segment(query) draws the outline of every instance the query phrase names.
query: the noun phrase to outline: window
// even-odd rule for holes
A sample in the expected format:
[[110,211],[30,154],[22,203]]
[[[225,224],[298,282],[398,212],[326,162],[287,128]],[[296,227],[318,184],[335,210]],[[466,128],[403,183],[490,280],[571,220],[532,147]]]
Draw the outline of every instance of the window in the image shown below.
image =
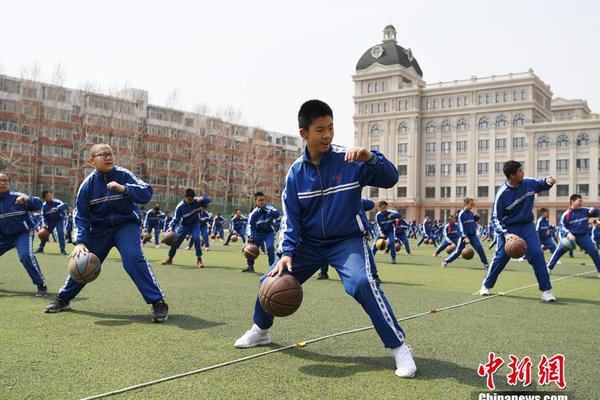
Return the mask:
[[441,175],[444,176],[449,176],[451,173],[451,164],[447,164],[449,163],[445,164],[441,164]]
[[460,131],[463,131],[467,129],[468,126],[467,121],[466,119],[462,118],[458,121],[457,125],[457,129]]
[[407,127],[406,123],[402,122],[399,125],[398,129],[399,133],[407,133],[408,128]]
[[550,160],[538,160],[537,163],[537,172],[540,173],[544,173],[549,172],[550,164]]
[[576,187],[576,193],[582,196],[582,197],[586,197],[589,196],[589,184],[577,184]]
[[482,139],[478,140],[478,150],[481,151],[488,151],[489,147],[489,140],[487,139]]
[[429,121],[426,125],[426,132],[429,133],[435,133],[437,127],[435,122],[433,121]]
[[371,187],[370,190],[369,194],[371,198],[375,198],[379,197],[378,194],[379,188],[375,187]]
[[425,197],[428,198],[435,198],[436,194],[435,195],[436,189],[435,187],[426,187],[425,190]]
[[436,166],[433,164],[429,164],[427,165],[426,166],[426,176],[435,176],[436,170]]
[[520,113],[518,113],[514,116],[513,121],[513,125],[516,127],[521,127],[523,126],[525,121],[525,117]]
[[504,162],[495,162],[495,174],[498,175],[502,175],[503,173]]
[[478,125],[480,129],[487,129],[489,126],[489,122],[488,118],[484,116],[479,119],[479,121]]
[[557,173],[561,173],[568,172],[569,168],[569,160],[567,159],[561,159],[557,160]]
[[398,165],[397,167],[399,175],[402,176],[406,176],[407,174],[407,165]]
[[441,145],[441,150],[442,154],[449,154],[451,151],[451,142],[442,142]]
[[495,124],[497,128],[505,128],[507,124],[506,118],[504,115],[500,115],[496,117],[496,122]]
[[401,155],[406,155],[407,153],[407,143],[399,143],[398,146],[398,154]]
[[462,176],[466,175],[466,168],[467,164],[465,163],[457,163],[456,166],[456,172],[457,176]]
[[513,149],[521,149],[525,148],[525,138],[523,137],[516,137],[514,138],[513,139]]
[[457,152],[459,153],[463,153],[467,151],[467,141],[457,141]]
[[582,133],[577,136],[577,138],[576,143],[578,147],[585,146],[587,146],[589,143],[589,135],[585,134],[587,133]]
[[442,123],[442,132],[450,132],[451,130],[451,124],[449,120],[444,120]]
[[576,171],[579,172],[588,172],[589,170],[589,159],[577,159],[576,162]]
[[545,191],[538,192],[537,195],[539,197],[549,197],[549,191],[547,190],[543,190]]
[[477,197],[480,198],[487,198],[489,194],[489,190],[488,186],[478,186],[477,193]]
[[538,138],[537,145],[538,149],[545,149],[549,147],[550,143],[550,141],[548,137],[546,136],[542,136]]
[[451,210],[449,209],[441,209],[440,212],[440,221],[447,221],[451,214]]
[[569,146],[569,139],[567,135],[560,135],[557,140],[557,147],[565,147]]
[[487,163],[478,163],[478,175],[487,175],[488,173],[488,165],[490,165],[486,162]]
[[426,209],[425,212],[425,216],[430,218],[432,220],[436,219],[435,218],[435,210],[433,209]]
[[376,123],[376,125],[373,125],[371,129],[371,135],[376,136],[380,135],[381,132],[379,127]]
[[379,151],[379,145],[372,145],[371,147],[371,151]]
[[521,91],[521,100],[526,100],[526,91],[527,90],[523,89]]
[[465,198],[466,196],[467,191],[466,190],[466,186],[457,186],[456,189],[456,197],[459,198]]
[[477,211],[480,217],[480,222],[483,223],[487,223],[489,220],[489,210],[487,209],[478,209]]
[[436,143],[434,142],[428,142],[430,143],[426,143],[426,154],[429,155],[435,155],[435,153]]
[[397,187],[397,197],[402,198],[408,197],[407,196],[407,189],[404,185],[403,187]]
[[567,184],[558,184],[557,187],[557,196],[562,197],[568,197],[569,195],[569,185]]
[[440,197],[443,198],[450,198],[451,196],[451,187],[447,186],[445,186],[440,188]]
[[495,140],[495,147],[497,151],[505,151],[506,149],[506,138],[499,138]]

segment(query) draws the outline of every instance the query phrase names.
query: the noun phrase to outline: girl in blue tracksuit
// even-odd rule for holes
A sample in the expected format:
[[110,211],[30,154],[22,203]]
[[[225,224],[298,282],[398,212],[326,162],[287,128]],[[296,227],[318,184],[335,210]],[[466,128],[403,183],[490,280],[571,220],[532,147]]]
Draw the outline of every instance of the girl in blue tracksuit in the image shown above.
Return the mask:
[[488,268],[488,261],[483,248],[476,233],[477,231],[475,217],[471,211],[475,204],[473,198],[465,198],[463,210],[459,212],[457,219],[460,236],[459,243],[455,250],[442,262],[442,267],[445,267],[456,259],[468,243],[475,249],[479,256],[484,268]]
[[[559,230],[559,234],[561,238],[567,237],[577,243],[592,259],[600,275],[600,256],[596,247],[590,237],[588,223],[589,218],[600,216],[600,210],[593,208],[589,208],[583,207],[583,201],[581,196],[577,194],[570,195],[570,208],[564,212],[560,220]],[[567,250],[560,242],[547,265],[548,269],[552,270],[558,261]]]
[[31,217],[31,213],[42,208],[42,202],[38,197],[32,196],[28,196],[22,193],[10,191],[10,179],[7,174],[0,173],[0,256],[12,249],[16,248],[19,256],[19,260],[32,280],[33,284],[37,286],[38,290],[36,296],[44,296],[47,292],[45,281],[38,262],[33,253],[33,249],[34,223]]
[[[74,237],[76,246],[71,255],[75,256],[89,251],[97,256],[102,264],[113,247],[118,249],[125,269],[148,304],[152,304],[154,322],[166,321],[168,307],[164,301],[164,296],[151,267],[143,254],[140,240],[142,217],[138,204],[147,204],[151,199],[153,191],[151,187],[128,170],[114,165],[114,154],[111,147],[105,144],[97,144],[91,147],[89,162],[95,166],[95,170],[87,176],[79,188],[74,209]],[[78,295],[85,285],[77,282],[69,276],[53,301],[46,308],[46,312],[53,313],[70,309],[70,301]]]
[[448,223],[444,226],[443,231],[443,240],[439,247],[436,250],[433,255],[433,256],[437,257],[441,252],[449,246],[453,245],[457,246],[460,236],[457,224],[455,222],[455,216],[449,216]]
[[[68,208],[67,204],[58,199],[54,198],[52,191],[45,191],[41,194],[44,201],[42,208],[42,217],[41,226],[46,228],[48,231],[53,233],[55,228],[58,239],[61,254],[66,255],[65,246],[65,215]],[[48,242],[48,239],[42,239],[35,253],[42,253],[46,243]]]
[[[302,283],[309,279],[322,265],[329,264],[335,268],[347,293],[360,303],[370,318],[385,347],[392,349],[396,363],[396,375],[403,377],[414,377],[416,369],[410,350],[404,343],[405,336],[379,284],[373,279],[371,271],[375,261],[367,241],[367,231],[368,221],[361,205],[361,193],[364,186],[391,188],[398,182],[398,172],[394,165],[378,152],[360,148],[350,148],[346,149],[331,145],[333,134],[332,111],[326,104],[316,99],[303,104],[299,114],[301,135],[307,142],[304,154],[293,163],[288,172],[282,198],[285,218],[282,224],[282,238],[279,249],[282,255],[279,261],[273,264],[268,274],[261,278],[261,282],[268,276],[280,275],[287,270]],[[236,347],[250,347],[271,342],[270,331],[275,318],[263,310],[257,297],[254,310],[254,326],[235,342]]]
[[436,243],[435,237],[433,231],[434,226],[433,223],[429,217],[426,217],[422,225],[422,234],[421,238],[417,244],[417,248],[418,247],[422,244],[425,239],[430,239],[433,243],[431,244],[435,245]]

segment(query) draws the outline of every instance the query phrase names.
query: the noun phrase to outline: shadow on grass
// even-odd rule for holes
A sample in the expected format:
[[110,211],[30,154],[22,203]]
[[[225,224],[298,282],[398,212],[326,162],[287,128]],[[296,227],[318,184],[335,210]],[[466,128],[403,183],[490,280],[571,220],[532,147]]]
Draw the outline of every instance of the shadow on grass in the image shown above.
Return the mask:
[[[108,314],[90,311],[78,310],[72,310],[71,313],[84,315],[100,319],[94,323],[97,325],[111,327],[128,325],[134,323],[151,323],[151,313],[140,315],[130,315]],[[207,329],[224,324],[224,323],[205,320],[194,316],[179,314],[169,314],[169,318],[164,324],[173,325],[183,329],[192,331],[194,330]]]
[[[557,301],[551,304],[552,306],[563,305],[567,305],[571,303],[580,304],[585,304],[598,306],[600,305],[600,301],[596,300],[587,299],[581,298],[569,298],[557,296]],[[545,303],[541,299],[521,296],[511,295],[506,295],[503,297],[513,298],[521,300],[527,300],[536,301],[540,303]]]
[[[49,292],[47,296],[43,297],[35,297],[35,294],[38,290],[34,288],[32,291],[15,291],[3,289],[0,289],[0,297],[29,297],[48,301],[54,298],[55,293]],[[89,298],[81,296],[78,300],[86,300]]]
[[[347,377],[359,373],[377,370],[386,370],[393,374],[395,367],[394,360],[391,353],[389,357],[355,357],[327,355],[314,352],[303,349],[296,349],[287,353],[291,356],[317,362],[316,364],[299,367],[300,372],[311,376],[332,378],[339,377]],[[415,357],[415,360],[418,370],[415,380],[420,380],[453,379],[467,385],[477,387],[481,387],[481,379],[472,368],[466,368],[450,362],[440,360]]]

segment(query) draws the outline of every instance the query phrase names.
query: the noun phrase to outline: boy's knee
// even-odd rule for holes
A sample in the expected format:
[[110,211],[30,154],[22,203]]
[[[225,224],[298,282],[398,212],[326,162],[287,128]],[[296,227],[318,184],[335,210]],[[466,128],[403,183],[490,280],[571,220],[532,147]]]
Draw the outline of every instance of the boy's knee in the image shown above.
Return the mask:
[[366,291],[370,290],[370,282],[367,276],[360,276],[358,277],[353,277],[351,280],[349,285],[347,285],[345,289],[348,294],[355,298],[359,296]]

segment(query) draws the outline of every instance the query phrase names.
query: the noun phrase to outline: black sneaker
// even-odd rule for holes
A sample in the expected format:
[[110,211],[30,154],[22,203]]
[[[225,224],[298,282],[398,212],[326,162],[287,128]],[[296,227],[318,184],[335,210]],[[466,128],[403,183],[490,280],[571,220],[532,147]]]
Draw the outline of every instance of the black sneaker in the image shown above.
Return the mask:
[[43,253],[43,249],[38,248],[34,253],[36,254]]
[[380,285],[382,282],[378,275],[379,274],[374,274],[372,275],[373,279],[377,282],[376,283]]
[[250,272],[254,273],[255,271],[253,267],[248,267],[245,269],[241,270],[241,272]]
[[61,250],[60,254],[61,253],[63,255],[67,255],[66,251],[65,250]]
[[326,273],[320,272],[317,278],[317,280],[325,280],[329,279],[328,273]]
[[48,294],[48,290],[46,285],[37,285],[37,290],[38,288],[37,294],[36,292],[35,297],[43,297],[47,295]]
[[67,311],[71,310],[70,303],[70,301],[62,299],[63,298],[57,297],[53,300],[46,306],[45,311],[47,313],[55,313],[63,311]]
[[168,318],[168,305],[164,300],[160,300],[152,304],[152,318],[153,322],[161,323],[167,320]]

